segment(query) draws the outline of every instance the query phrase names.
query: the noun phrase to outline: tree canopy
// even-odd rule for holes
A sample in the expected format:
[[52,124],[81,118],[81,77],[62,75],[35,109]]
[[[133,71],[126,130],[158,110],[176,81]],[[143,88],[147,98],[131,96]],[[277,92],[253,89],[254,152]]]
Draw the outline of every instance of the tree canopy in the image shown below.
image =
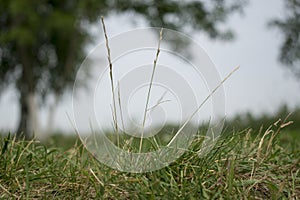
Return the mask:
[[209,1],[199,0],[184,1],[162,0],[146,0],[142,1],[134,0],[69,0],[65,1],[55,0],[30,0],[26,1],[20,0],[0,0],[0,89],[5,89],[7,85],[13,85],[17,90],[19,94],[20,110],[20,120],[17,134],[24,133],[28,138],[33,130],[29,128],[32,121],[32,110],[29,104],[33,97],[37,97],[40,102],[51,94],[60,95],[73,84],[77,70],[85,55],[84,47],[92,38],[86,25],[96,23],[101,15],[107,16],[111,13],[121,14],[130,12],[135,14],[135,16],[146,19],[150,26],[170,28],[177,30],[190,29],[206,32],[211,38],[228,39],[233,35],[230,30],[220,30],[219,24],[225,22],[228,16],[232,13],[241,9],[245,2],[242,0],[237,1],[221,0],[213,0]]
[[281,45],[280,55],[279,57],[280,61],[288,67],[293,73],[296,77],[300,78],[300,0],[285,0],[286,12],[286,17],[283,19],[276,19],[271,22],[270,25],[278,28],[283,33],[284,39]]

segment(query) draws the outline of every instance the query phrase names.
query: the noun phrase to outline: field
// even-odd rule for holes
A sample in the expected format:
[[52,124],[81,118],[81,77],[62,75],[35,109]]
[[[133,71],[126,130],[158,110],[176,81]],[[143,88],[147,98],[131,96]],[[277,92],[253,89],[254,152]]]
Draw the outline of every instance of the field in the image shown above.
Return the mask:
[[0,140],[0,199],[299,199],[300,195],[300,147],[299,132],[291,130],[288,122],[279,121],[257,131],[248,128],[241,131],[232,131],[227,129],[228,134],[224,134],[213,148],[205,157],[201,158],[194,152],[199,142],[196,138],[190,148],[185,154],[169,166],[157,171],[139,174],[119,172],[100,163],[83,148],[79,140],[72,136],[54,136],[45,143],[41,143],[37,141],[17,141],[13,136],[2,136]]

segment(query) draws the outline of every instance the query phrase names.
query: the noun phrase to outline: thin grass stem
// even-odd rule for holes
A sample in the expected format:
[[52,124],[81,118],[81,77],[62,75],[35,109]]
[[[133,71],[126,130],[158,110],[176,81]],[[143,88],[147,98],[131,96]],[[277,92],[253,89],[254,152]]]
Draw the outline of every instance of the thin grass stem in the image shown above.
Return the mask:
[[107,56],[109,64],[109,73],[110,77],[111,89],[113,100],[113,117],[115,132],[117,135],[117,144],[119,148],[119,143],[120,143],[119,139],[118,128],[117,116],[116,105],[115,99],[114,86],[113,71],[113,67],[111,59],[111,55],[109,45],[108,38],[106,30],[105,21],[104,23],[104,18],[102,15],[101,20],[103,29],[106,42]]
[[178,135],[184,128],[188,123],[197,113],[202,107],[216,91],[221,87],[224,82],[228,80],[229,77],[239,69],[239,66],[234,69],[219,83],[212,91],[204,100],[192,114],[179,129],[176,133],[175,135],[169,143],[168,146],[175,140]]
[[157,48],[156,57],[155,57],[152,71],[150,81],[149,87],[147,95],[146,103],[144,113],[142,124],[142,131],[140,139],[139,150],[139,152],[141,152],[143,140],[144,135],[144,131],[146,119],[149,103],[151,92],[153,82],[154,78],[155,71],[157,66],[157,63],[160,52],[160,45],[162,40],[163,28],[161,28],[159,36],[158,46]]

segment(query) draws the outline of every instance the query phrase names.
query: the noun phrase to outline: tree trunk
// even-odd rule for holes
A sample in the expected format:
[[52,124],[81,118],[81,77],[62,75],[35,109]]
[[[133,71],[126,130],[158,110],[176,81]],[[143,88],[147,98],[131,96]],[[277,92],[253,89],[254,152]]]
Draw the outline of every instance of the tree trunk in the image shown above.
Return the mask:
[[30,48],[23,45],[19,44],[17,49],[19,58],[22,65],[22,71],[20,79],[18,81],[17,87],[19,91],[20,97],[19,101],[20,107],[20,119],[18,128],[16,133],[18,138],[30,139],[33,137],[34,133],[38,133],[37,110],[37,106],[35,97],[36,81],[34,76],[33,65],[30,52]]
[[28,130],[27,131],[28,127],[29,113],[29,108],[26,98],[27,100],[27,96],[25,92],[20,91],[19,105],[20,107],[20,116],[19,125],[17,131],[17,138],[21,138],[25,137],[26,139],[30,139],[32,136]]
[[60,95],[57,93],[54,94],[54,99],[52,103],[51,101],[49,107],[48,111],[49,110],[47,126],[46,130],[45,135],[48,136],[51,134],[53,134],[54,120],[54,118],[56,110],[59,100]]
[[38,119],[37,116],[37,105],[35,100],[35,96],[33,92],[27,93],[21,91],[20,98],[20,119],[18,128],[17,133],[17,137],[19,138],[23,138],[23,137],[28,140],[33,138],[34,135],[39,133]]
[[38,136],[40,132],[38,118],[38,106],[36,100],[36,96],[34,92],[28,94],[28,103],[27,101],[29,108],[29,121],[28,129],[36,136]]

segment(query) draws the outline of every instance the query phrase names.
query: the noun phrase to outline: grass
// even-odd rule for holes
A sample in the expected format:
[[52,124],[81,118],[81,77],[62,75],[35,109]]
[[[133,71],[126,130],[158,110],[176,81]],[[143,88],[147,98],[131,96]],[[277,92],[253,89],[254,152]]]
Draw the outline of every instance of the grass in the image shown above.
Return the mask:
[[[277,123],[259,134],[247,130],[232,133],[222,137],[211,151],[204,158],[199,158],[196,153],[199,142],[196,138],[190,148],[185,154],[169,166],[160,170],[141,174],[127,173],[120,172],[107,167],[96,160],[84,149],[78,140],[74,142],[71,148],[51,147],[55,143],[49,144],[43,144],[34,140],[30,141],[18,141],[10,136],[0,138],[0,199],[138,199],[298,199],[300,195],[300,160],[299,137],[295,137],[284,130],[282,124]],[[60,138],[61,141],[69,141],[70,138]]]
[[[127,173],[114,170],[100,163],[84,148],[79,139],[72,136],[57,135],[53,137],[45,144],[39,142],[35,140],[27,141],[22,141],[10,136],[0,138],[0,199],[298,199],[300,195],[300,180],[299,176],[300,166],[300,155],[298,131],[291,133],[282,130],[288,123],[277,121],[264,131],[255,132],[248,129],[239,132],[233,131],[222,136],[212,150],[204,157],[198,157],[198,152],[203,140],[199,130],[199,137],[195,138],[190,147],[182,156],[170,165],[160,170],[144,173]],[[103,28],[105,34],[110,72],[111,87],[114,88],[114,84],[108,39],[105,28],[104,22],[102,17]],[[159,44],[158,47],[150,82],[143,123],[144,127],[152,81],[159,52]],[[112,88],[113,100],[113,115],[115,132],[118,133],[118,126],[114,91]],[[142,152],[142,139],[132,142],[138,147],[138,152]],[[117,134],[116,144],[126,146],[119,141],[124,135]],[[151,143],[145,140],[144,145],[151,147]],[[223,80],[221,85],[235,70]],[[162,31],[159,36],[161,41]]]

